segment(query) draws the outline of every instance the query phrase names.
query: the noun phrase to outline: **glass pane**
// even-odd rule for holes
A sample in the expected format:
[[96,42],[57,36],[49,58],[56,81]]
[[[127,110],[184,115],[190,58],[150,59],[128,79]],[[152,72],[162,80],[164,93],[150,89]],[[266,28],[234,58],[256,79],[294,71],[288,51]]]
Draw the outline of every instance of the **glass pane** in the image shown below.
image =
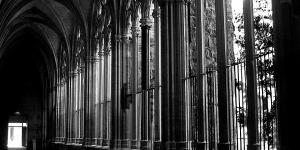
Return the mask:
[[[22,147],[22,127],[15,127],[9,127],[8,130],[8,145],[6,146],[11,147]],[[22,126],[22,123],[19,123],[18,125],[20,125],[21,124],[21,126]]]

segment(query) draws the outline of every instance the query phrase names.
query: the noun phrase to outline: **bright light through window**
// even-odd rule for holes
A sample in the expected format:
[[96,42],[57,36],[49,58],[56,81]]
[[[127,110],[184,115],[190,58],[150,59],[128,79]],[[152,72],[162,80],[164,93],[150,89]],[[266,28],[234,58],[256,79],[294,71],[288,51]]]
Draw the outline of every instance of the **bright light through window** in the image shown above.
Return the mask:
[[27,127],[27,123],[9,123],[8,126],[8,142],[7,146],[10,148],[15,148],[22,147],[22,129],[25,129],[22,127]]
[[8,145],[6,146],[11,147],[22,147],[22,127],[8,127]]

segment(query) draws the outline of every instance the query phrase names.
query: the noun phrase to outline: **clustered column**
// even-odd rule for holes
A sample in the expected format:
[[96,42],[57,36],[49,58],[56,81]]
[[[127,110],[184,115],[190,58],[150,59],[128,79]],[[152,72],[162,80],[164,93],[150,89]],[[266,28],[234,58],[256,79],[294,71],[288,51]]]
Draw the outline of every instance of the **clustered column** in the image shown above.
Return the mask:
[[132,90],[132,129],[131,140],[132,138],[131,144],[131,148],[133,149],[137,149],[139,146],[138,142],[140,138],[139,134],[140,132],[139,128],[138,115],[138,106],[137,102],[138,98],[136,93],[138,92],[138,45],[139,29],[137,25],[137,11],[136,11],[132,13],[132,25],[131,29],[132,35],[132,84],[131,82]]
[[188,149],[186,130],[186,111],[185,90],[184,79],[186,75],[186,63],[185,56],[187,52],[188,35],[187,30],[186,22],[187,18],[187,1],[181,0],[177,0],[171,1],[165,0],[161,2],[161,37],[163,42],[161,44],[162,70],[162,109],[162,129],[162,149]]
[[204,22],[205,18],[204,9],[205,11],[204,2],[206,0],[197,0],[198,1],[195,1],[197,10],[196,13],[197,16],[196,21],[197,28],[196,29],[197,34],[196,35],[197,44],[198,58],[198,62],[197,63],[199,68],[198,69],[198,85],[199,89],[198,94],[199,100],[197,108],[199,110],[195,113],[198,113],[198,121],[196,122],[197,126],[197,134],[198,132],[197,139],[196,148],[202,150],[203,150],[207,149],[208,145],[207,132],[208,128],[207,127],[207,119],[206,114],[207,116],[206,107],[207,107],[206,102],[207,104],[205,97],[205,77],[204,75],[206,71],[205,54],[205,33],[204,29],[205,27]]
[[160,35],[161,30],[160,29],[160,9],[156,0],[154,3],[154,9],[152,15],[154,19],[154,25],[155,53],[155,84],[154,107],[154,114],[153,112],[154,121],[152,130],[153,136],[152,134],[152,139],[154,143],[153,146],[154,149],[159,149],[161,140],[161,93],[161,88],[160,90],[161,82],[161,60]]
[[141,57],[141,77],[142,97],[142,103],[141,122],[141,149],[149,149],[150,147],[150,115],[149,111],[150,112],[149,106],[150,100],[148,96],[149,96],[149,85],[150,81],[149,74],[149,65],[150,45],[150,37],[149,32],[151,27],[150,12],[150,2],[147,1],[142,4],[142,17],[140,21],[141,23],[141,38],[142,36],[141,45],[142,43],[141,52],[142,50]]
[[216,21],[217,55],[217,60],[218,82],[218,91],[219,125],[218,131],[219,135],[219,138],[218,149],[223,150],[228,150],[233,148],[232,137],[231,132],[232,128],[230,123],[231,123],[230,113],[231,105],[228,95],[228,75],[226,69],[228,63],[227,56],[227,48],[226,19],[226,15],[225,0],[219,0],[215,2],[216,12]]

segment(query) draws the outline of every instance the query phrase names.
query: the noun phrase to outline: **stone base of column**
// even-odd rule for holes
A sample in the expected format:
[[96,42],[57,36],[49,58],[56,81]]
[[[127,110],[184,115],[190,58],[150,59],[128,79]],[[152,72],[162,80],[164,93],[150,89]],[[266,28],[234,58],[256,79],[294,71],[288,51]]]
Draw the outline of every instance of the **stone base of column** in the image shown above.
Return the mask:
[[261,149],[261,145],[257,143],[256,144],[248,145],[247,146],[249,150],[260,150]]
[[218,150],[232,150],[234,147],[234,145],[230,143],[218,143]]
[[151,148],[150,143],[150,141],[146,140],[141,140],[140,145],[140,149],[143,150],[149,150]]
[[161,144],[161,142],[159,141],[154,141],[153,144],[153,148],[154,150],[158,150],[162,149]]
[[169,141],[165,143],[165,148],[168,150],[176,150],[176,142]]
[[81,138],[77,138],[76,141],[77,144],[83,144],[83,139]]
[[113,141],[113,143],[112,147],[115,148],[121,148],[121,140],[119,139],[117,139]]
[[105,147],[110,147],[110,140],[107,139],[103,139],[102,142],[102,146]]
[[66,144],[71,144],[72,143],[72,139],[71,138],[67,138],[66,140]]
[[97,140],[97,138],[93,138],[91,141],[91,145],[97,145],[98,138]]
[[103,139],[102,138],[98,138],[97,141],[96,145],[101,145],[101,147],[103,143]]
[[84,145],[91,145],[92,143],[92,139],[90,138],[86,138],[84,141]]
[[129,139],[125,139],[121,141],[121,148],[130,148],[130,140]]
[[186,141],[179,141],[181,142],[176,142],[176,146],[177,150],[188,150],[188,142]]
[[206,142],[192,142],[192,147],[198,150],[206,150],[208,146],[208,143]]
[[131,140],[131,149],[139,149],[140,147],[140,141],[136,140]]

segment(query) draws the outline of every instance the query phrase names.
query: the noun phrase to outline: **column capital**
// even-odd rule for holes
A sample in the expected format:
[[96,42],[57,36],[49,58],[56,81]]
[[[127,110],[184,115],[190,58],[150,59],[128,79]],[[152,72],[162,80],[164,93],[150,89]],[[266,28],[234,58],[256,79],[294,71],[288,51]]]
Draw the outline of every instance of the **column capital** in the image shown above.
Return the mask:
[[156,19],[160,17],[160,9],[159,8],[155,8],[153,11],[152,15],[154,19]]
[[108,48],[104,48],[104,53],[103,53],[106,57],[106,55],[110,55],[111,54],[111,50]]
[[84,72],[85,65],[86,64],[82,63],[81,64],[78,69],[78,71],[77,69],[78,74]]
[[115,37],[116,42],[120,42],[121,41],[122,35],[119,34],[115,34],[114,39]]
[[74,71],[70,71],[69,73],[69,77],[72,78],[76,76],[77,76],[77,72],[78,72],[76,68]]
[[99,50],[98,53],[98,58],[99,56],[101,60],[101,57],[105,56],[105,52],[103,48],[102,50]]
[[88,56],[90,57],[86,57],[85,60],[86,62],[95,63],[93,62],[98,62],[99,61],[99,57],[97,56]]
[[138,36],[140,31],[139,27],[135,26],[133,26],[132,25],[131,30],[133,36]]
[[151,20],[148,16],[147,18],[144,18],[140,19],[141,27],[144,27],[145,26],[150,28],[151,26],[152,21]]
[[61,82],[60,80],[58,84],[60,84],[57,86],[64,86],[66,83],[66,79],[61,79]]

